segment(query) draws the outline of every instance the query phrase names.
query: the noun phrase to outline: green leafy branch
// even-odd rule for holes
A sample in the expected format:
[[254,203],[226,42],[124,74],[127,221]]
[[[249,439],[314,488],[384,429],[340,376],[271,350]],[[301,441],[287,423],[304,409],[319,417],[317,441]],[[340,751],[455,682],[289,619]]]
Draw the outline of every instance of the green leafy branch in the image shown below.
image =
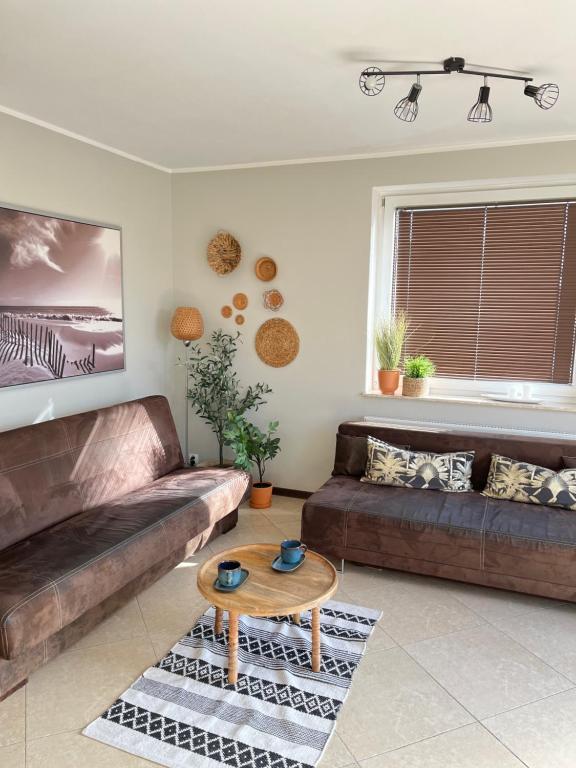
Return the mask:
[[260,482],[262,484],[267,462],[275,458],[280,450],[280,438],[272,436],[278,430],[279,421],[270,422],[265,433],[255,425],[246,420],[243,416],[229,412],[225,437],[227,444],[231,445],[235,453],[235,466],[249,472],[256,466]]

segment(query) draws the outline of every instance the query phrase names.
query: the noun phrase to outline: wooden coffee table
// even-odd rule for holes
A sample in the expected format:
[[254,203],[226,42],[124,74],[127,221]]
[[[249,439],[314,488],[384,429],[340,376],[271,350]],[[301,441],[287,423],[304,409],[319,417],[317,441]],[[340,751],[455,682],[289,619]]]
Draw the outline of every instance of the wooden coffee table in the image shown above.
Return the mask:
[[[221,635],[223,611],[228,611],[229,621],[228,654],[229,658],[228,681],[232,684],[237,683],[238,669],[237,651],[238,647],[238,623],[240,614],[260,617],[273,616],[290,616],[299,624],[301,611],[312,610],[312,671],[320,672],[320,605],[330,598],[338,588],[337,572],[330,562],[320,555],[308,549],[305,562],[296,570],[288,573],[281,573],[272,569],[271,564],[280,551],[279,544],[253,544],[226,550],[213,557],[202,566],[198,574],[198,590],[216,608],[215,631]],[[218,563],[225,560],[238,560],[249,572],[249,577],[237,591],[228,593],[217,591],[213,586],[217,573]]]

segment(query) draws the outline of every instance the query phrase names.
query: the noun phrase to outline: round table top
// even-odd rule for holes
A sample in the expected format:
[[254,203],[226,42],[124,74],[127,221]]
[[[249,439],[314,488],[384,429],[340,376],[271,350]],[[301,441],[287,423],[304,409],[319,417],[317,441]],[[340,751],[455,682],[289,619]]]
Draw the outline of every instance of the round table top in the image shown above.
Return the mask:
[[[198,589],[209,602],[216,607],[246,615],[261,616],[288,615],[298,613],[320,605],[334,594],[338,587],[338,579],[336,571],[332,564],[318,553],[308,550],[303,564],[295,571],[284,573],[273,570],[270,564],[280,552],[279,544],[251,544],[230,549],[217,554],[202,565],[198,573]],[[249,577],[236,592],[221,592],[212,587],[217,575],[218,564],[225,560],[238,560],[249,573]]]

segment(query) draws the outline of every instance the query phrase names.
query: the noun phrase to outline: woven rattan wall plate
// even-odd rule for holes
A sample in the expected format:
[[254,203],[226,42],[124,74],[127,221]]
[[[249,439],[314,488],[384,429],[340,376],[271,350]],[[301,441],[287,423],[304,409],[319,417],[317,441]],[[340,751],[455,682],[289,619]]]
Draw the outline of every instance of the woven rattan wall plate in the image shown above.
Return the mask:
[[244,315],[240,314],[239,314],[235,316],[235,321],[237,325],[243,325],[245,321],[245,319]]
[[219,232],[209,243],[207,249],[208,265],[219,275],[225,275],[233,271],[239,264],[241,257],[241,248],[239,242],[230,233],[224,232]]
[[233,297],[232,302],[235,308],[239,310],[243,310],[247,308],[248,304],[248,296],[244,293],[236,293]]
[[256,262],[255,269],[256,276],[263,281],[270,281],[276,277],[277,273],[277,267],[275,261],[269,257],[262,257]]
[[263,323],[257,331],[255,342],[256,350],[259,357],[264,363],[273,367],[282,367],[287,365],[295,359],[299,351],[299,337],[294,327],[288,321],[278,318],[274,318]]
[[226,318],[230,318],[232,315],[233,311],[231,307],[227,305],[223,305],[221,309],[221,313],[222,317]]
[[281,293],[276,289],[271,289],[263,292],[263,298],[264,306],[268,309],[272,311],[278,311],[284,303],[284,299]]

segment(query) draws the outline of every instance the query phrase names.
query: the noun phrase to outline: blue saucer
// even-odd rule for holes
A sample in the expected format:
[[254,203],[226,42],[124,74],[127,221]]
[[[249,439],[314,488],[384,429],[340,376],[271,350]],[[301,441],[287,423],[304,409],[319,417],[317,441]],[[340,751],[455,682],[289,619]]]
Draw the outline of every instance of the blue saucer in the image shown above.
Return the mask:
[[272,565],[273,569],[279,572],[291,572],[295,570],[301,566],[305,559],[305,553],[302,553],[300,559],[295,563],[288,564],[283,561],[280,554],[273,560]]
[[238,584],[231,586],[227,586],[220,584],[219,580],[220,579],[216,578],[213,584],[213,588],[221,592],[233,592],[243,585],[249,575],[249,570],[242,568],[241,571],[241,578]]

